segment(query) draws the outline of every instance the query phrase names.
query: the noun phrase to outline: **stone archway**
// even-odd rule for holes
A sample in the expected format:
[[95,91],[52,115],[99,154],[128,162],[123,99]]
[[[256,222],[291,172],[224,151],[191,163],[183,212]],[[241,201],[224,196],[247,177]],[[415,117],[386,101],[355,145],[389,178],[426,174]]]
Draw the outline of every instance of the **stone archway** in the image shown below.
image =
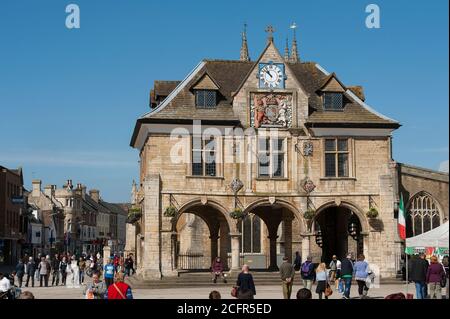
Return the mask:
[[[271,200],[264,198],[253,202],[246,207],[243,213],[250,213],[256,215],[263,221],[267,231],[268,249],[265,250],[267,259],[266,268],[272,271],[278,270],[278,265],[282,257],[287,256],[292,263],[293,252],[293,248],[292,244],[293,240],[293,222],[296,222],[300,229],[297,233],[298,237],[300,237],[300,233],[306,229],[305,222],[298,209],[291,203],[280,199]],[[279,239],[282,239],[282,248],[280,243]],[[279,252],[276,251],[278,247]],[[246,236],[244,232],[243,236]]]
[[[366,218],[356,206],[347,202],[341,202],[339,206],[334,202],[328,202],[317,209],[315,216],[313,220],[311,229],[316,241],[311,248],[311,253],[313,257],[327,263],[331,261],[332,256],[335,255],[340,259],[344,258],[349,252],[353,253],[354,257],[359,254],[364,253],[365,239],[368,233],[368,222]],[[319,234],[321,237],[321,242],[318,240]]]
[[[176,218],[172,219],[172,228],[174,244],[175,248],[173,252],[174,256],[175,268],[179,270],[188,270],[192,271],[209,270],[212,258],[219,256],[223,260],[225,268],[228,268],[228,251],[230,247],[230,239],[229,241],[230,228],[228,219],[224,209],[221,205],[213,201],[208,201],[204,204],[200,199],[196,199],[182,205]],[[181,242],[182,239],[186,240],[190,236],[194,236],[197,238],[190,238],[192,247],[191,251],[184,251],[180,252]],[[191,228],[190,234],[182,236],[180,226],[183,223]],[[204,245],[207,240],[210,243],[206,250]],[[207,226],[202,228],[202,223]],[[202,229],[194,229],[199,226]],[[199,217],[196,221],[194,217]]]

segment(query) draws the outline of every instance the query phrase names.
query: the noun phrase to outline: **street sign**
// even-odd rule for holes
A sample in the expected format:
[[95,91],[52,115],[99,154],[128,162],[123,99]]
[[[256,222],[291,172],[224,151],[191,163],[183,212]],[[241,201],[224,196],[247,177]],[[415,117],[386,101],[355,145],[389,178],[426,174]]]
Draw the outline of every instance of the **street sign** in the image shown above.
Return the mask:
[[11,199],[12,203],[15,204],[22,204],[24,203],[24,199],[23,196],[12,196]]

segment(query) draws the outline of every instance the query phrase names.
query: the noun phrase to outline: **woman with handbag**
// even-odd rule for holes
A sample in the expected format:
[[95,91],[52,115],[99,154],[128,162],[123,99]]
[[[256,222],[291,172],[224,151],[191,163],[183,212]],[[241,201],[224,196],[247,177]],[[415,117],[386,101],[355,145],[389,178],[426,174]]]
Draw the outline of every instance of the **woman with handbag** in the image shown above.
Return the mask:
[[328,299],[328,296],[326,292],[328,286],[329,288],[328,280],[326,265],[325,263],[320,263],[316,270],[316,279],[317,283],[316,292],[319,296],[319,299],[322,299],[322,295],[325,294],[325,299]]
[[445,273],[443,265],[439,263],[438,259],[435,255],[430,258],[431,262],[428,268],[426,278],[426,282],[428,285],[428,292],[430,296],[430,299],[442,299],[442,287],[441,283],[445,277]]
[[365,257],[362,253],[358,257],[358,261],[355,263],[354,268],[354,272],[355,278],[358,284],[358,289],[359,297],[362,299],[367,298],[367,296],[369,288],[366,283],[366,281],[369,275],[369,264],[365,261]]

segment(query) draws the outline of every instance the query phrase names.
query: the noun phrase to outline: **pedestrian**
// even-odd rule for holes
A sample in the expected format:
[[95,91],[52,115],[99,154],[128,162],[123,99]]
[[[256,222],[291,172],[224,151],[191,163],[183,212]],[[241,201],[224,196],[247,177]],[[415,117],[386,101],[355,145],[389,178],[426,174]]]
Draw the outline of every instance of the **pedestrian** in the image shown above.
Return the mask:
[[48,287],[48,283],[49,275],[51,268],[50,263],[45,259],[47,258],[43,256],[41,257],[41,261],[39,264],[38,268],[40,279],[40,286],[41,288],[44,280],[44,282],[45,287]]
[[124,264],[125,270],[125,274],[128,276],[130,276],[131,269],[133,268],[133,261],[131,257],[131,255],[130,253],[126,259],[125,258]]
[[237,296],[238,299],[254,299],[254,295],[256,295],[256,290],[254,282],[253,277],[249,272],[249,267],[246,263],[242,266],[242,270],[237,279],[236,286],[238,287]]
[[298,290],[296,295],[296,299],[312,299],[312,294],[310,290],[306,288],[303,288]]
[[118,258],[117,254],[115,254],[113,255],[113,259],[114,271],[116,272],[118,271],[119,261],[119,256]]
[[221,295],[220,292],[219,292],[215,290],[213,291],[211,291],[209,295],[209,299],[221,299]]
[[13,298],[10,293],[11,285],[11,284],[10,280],[6,277],[5,277],[3,273],[0,273],[0,299],[2,299],[5,294],[9,299],[11,299]]
[[299,271],[301,267],[301,256],[299,252],[297,250],[295,253],[295,258],[293,263],[294,269],[295,271]]
[[20,288],[22,287],[23,277],[25,273],[25,266],[22,259],[19,259],[18,263],[15,268],[16,275],[18,280],[18,287]]
[[428,285],[428,291],[431,299],[442,299],[441,293],[442,293],[441,281],[445,278],[445,273],[443,265],[439,263],[438,259],[435,255],[430,258],[431,262],[428,268],[427,272],[426,281]]
[[312,257],[308,256],[306,261],[302,264],[300,272],[301,272],[301,277],[303,281],[303,284],[304,288],[311,290],[312,286],[312,284],[315,278],[314,269],[314,265],[312,262]]
[[442,264],[443,264],[446,276],[446,287],[445,285],[446,291],[446,299],[449,299],[449,256],[444,256],[442,260]]
[[99,279],[99,275],[96,271],[92,276],[92,282],[89,283],[83,291],[83,295],[84,295],[86,299],[104,299],[107,291],[107,288],[105,283]]
[[353,270],[354,276],[357,282],[358,286],[358,291],[360,299],[368,298],[367,297],[369,287],[367,287],[366,282],[370,272],[369,265],[365,260],[365,256],[361,253],[358,257],[358,261],[354,264]]
[[283,294],[284,299],[289,299],[291,298],[292,288],[294,280],[295,272],[294,266],[290,263],[288,261],[288,257],[286,256],[284,257],[283,258],[283,262],[280,266],[280,274],[282,282],[282,286]]
[[319,299],[322,299],[322,295],[325,294],[325,299],[328,299],[328,297],[325,293],[328,283],[328,279],[326,265],[325,263],[320,263],[316,270],[316,273],[315,278],[317,282],[316,292],[319,296]]
[[27,269],[26,271],[27,275],[27,279],[25,285],[25,287],[28,287],[30,278],[31,278],[31,283],[33,288],[34,287],[35,279],[36,265],[33,259],[34,258],[30,256],[27,263]]
[[51,260],[52,276],[52,286],[53,286],[56,284],[57,287],[59,285],[60,275],[60,264],[59,255],[56,253],[54,256],[52,262]]
[[66,285],[67,273],[68,266],[67,257],[64,256],[61,261],[60,264],[61,281],[64,286]]
[[119,273],[117,273],[115,278],[115,282],[110,285],[107,292],[106,297],[108,299],[133,299],[132,291],[130,286],[128,284],[124,283],[124,278],[123,274]]
[[107,263],[104,267],[104,278],[107,288],[108,288],[113,284],[114,280],[115,270],[112,257],[111,259],[110,257],[108,264]]
[[426,299],[426,294],[425,290],[427,273],[429,265],[425,258],[425,254],[421,253],[420,255],[416,256],[410,260],[408,267],[408,279],[415,283],[416,293],[416,299]]
[[83,284],[84,282],[84,278],[86,266],[86,262],[83,257],[80,257],[78,265],[79,269],[79,280],[80,284]]
[[353,269],[352,254],[350,253],[348,254],[347,254],[346,258],[342,260],[341,265],[341,277],[343,281],[344,287],[344,294],[343,299],[348,299],[350,298],[351,286],[353,274]]
[[335,288],[338,289],[340,275],[341,267],[341,262],[338,260],[336,255],[333,255],[330,264],[329,263],[330,270],[329,275],[330,273],[330,284],[335,284]]
[[212,278],[213,282],[216,283],[218,277],[222,277],[224,283],[227,283],[227,281],[224,274],[224,266],[222,261],[220,257],[216,257],[213,261],[211,266]]

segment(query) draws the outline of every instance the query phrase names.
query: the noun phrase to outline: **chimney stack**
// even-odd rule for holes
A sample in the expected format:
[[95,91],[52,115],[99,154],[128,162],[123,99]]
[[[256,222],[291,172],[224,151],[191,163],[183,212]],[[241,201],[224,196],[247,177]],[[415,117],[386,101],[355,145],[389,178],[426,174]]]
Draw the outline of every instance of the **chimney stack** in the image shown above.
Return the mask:
[[89,194],[94,201],[98,203],[99,201],[99,190],[95,189],[91,189],[89,192]]
[[37,179],[33,180],[32,181],[32,192],[31,196],[34,197],[39,197],[41,193],[41,180]]
[[83,199],[84,201],[86,194],[86,187],[85,185],[81,185],[82,200]]
[[47,197],[51,198],[52,196],[52,185],[46,185],[44,188],[44,193]]

